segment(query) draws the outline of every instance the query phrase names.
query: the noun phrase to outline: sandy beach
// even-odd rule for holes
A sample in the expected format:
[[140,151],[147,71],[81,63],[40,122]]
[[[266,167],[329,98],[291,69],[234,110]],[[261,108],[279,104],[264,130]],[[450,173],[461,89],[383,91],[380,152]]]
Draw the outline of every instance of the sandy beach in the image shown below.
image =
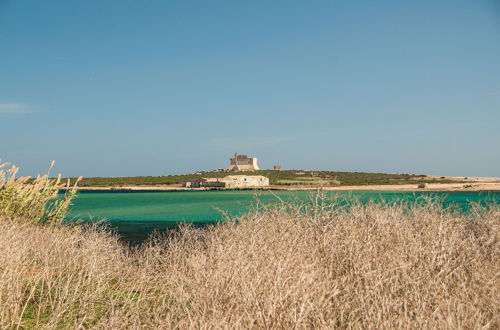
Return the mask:
[[418,185],[413,184],[395,185],[376,185],[352,186],[326,187],[325,190],[352,190],[397,191],[500,191],[500,183],[489,182],[487,183],[472,183],[468,184],[460,183],[432,184],[427,184],[425,188],[418,188]]
[[[383,185],[369,185],[347,186],[274,186],[250,188],[245,188],[240,190],[276,190],[299,191],[312,191],[320,189],[327,191],[500,191],[500,178],[470,178],[467,183],[462,182],[452,183],[430,183],[425,185],[425,188],[419,188],[419,184]],[[108,191],[119,190],[142,191],[193,191],[216,190],[227,190],[223,188],[186,188],[175,185],[163,185],[139,186],[134,186],[83,187],[76,188],[81,191]]]

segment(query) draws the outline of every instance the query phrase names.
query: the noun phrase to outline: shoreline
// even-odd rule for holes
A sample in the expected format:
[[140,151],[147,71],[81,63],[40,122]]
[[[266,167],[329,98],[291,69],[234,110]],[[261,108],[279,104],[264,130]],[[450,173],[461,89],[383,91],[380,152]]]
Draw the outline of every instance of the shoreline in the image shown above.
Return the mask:
[[[427,184],[425,188],[418,188],[418,184],[384,185],[337,186],[272,186],[260,187],[236,188],[187,188],[175,186],[160,185],[144,186],[115,186],[77,187],[77,191],[146,191],[155,192],[198,191],[211,191],[215,190],[222,191],[247,190],[302,191],[314,191],[318,190],[327,191],[415,191],[424,192],[422,191],[434,192],[495,192],[500,191],[500,182],[471,182],[466,184],[462,183],[434,183]],[[62,188],[61,191],[65,191],[72,188]]]

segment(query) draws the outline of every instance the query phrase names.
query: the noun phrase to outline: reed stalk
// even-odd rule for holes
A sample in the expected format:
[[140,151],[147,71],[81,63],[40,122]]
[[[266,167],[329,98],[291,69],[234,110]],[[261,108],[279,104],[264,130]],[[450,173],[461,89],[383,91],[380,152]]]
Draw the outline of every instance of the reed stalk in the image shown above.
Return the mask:
[[[8,163],[0,164],[0,215],[9,216],[14,216],[25,221],[41,224],[61,224],[64,220],[67,210],[76,194],[76,187],[80,177],[71,188],[69,180],[65,185],[61,181],[61,174],[56,178],[50,178],[50,171],[54,165],[54,160],[49,167],[47,174],[35,178],[25,177],[16,178],[19,168]],[[58,195],[59,190],[64,187],[68,189],[62,196]]]

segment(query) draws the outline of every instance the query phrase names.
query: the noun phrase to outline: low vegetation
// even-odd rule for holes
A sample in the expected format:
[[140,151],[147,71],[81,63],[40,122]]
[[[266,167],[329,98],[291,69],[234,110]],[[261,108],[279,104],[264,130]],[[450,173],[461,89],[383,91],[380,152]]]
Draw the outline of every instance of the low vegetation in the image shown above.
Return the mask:
[[[313,171],[290,170],[282,171],[264,170],[252,172],[251,175],[262,175],[268,177],[271,185],[325,185],[329,186],[344,185],[370,185],[403,184],[420,182],[435,183],[447,183],[454,182],[443,178],[431,178],[424,175],[404,174],[371,173],[353,172]],[[159,176],[114,177],[93,177],[83,179],[78,185],[82,187],[103,186],[120,186],[143,185],[149,186],[154,185],[179,185],[182,181],[196,179],[204,177],[209,178],[220,178],[232,174],[244,174],[249,175],[249,172],[230,172],[219,170],[220,171],[200,172],[194,174]],[[74,183],[75,178],[70,178]]]
[[[400,328],[497,329],[500,325],[499,245],[500,211],[498,204],[475,206],[466,214],[447,209],[432,201],[415,204],[362,204],[354,201],[348,204],[325,200],[323,195],[314,196],[309,204],[282,203],[276,206],[259,206],[244,216],[203,229],[184,226],[164,236],[155,236],[142,246],[132,249],[121,243],[118,237],[98,227],[43,226],[30,215],[28,202],[12,213],[10,203],[18,204],[18,199],[3,196],[0,212],[0,328],[100,328],[105,329],[126,328]],[[4,184],[0,189],[0,194],[10,187]],[[18,185],[32,185],[24,181],[18,181]]]

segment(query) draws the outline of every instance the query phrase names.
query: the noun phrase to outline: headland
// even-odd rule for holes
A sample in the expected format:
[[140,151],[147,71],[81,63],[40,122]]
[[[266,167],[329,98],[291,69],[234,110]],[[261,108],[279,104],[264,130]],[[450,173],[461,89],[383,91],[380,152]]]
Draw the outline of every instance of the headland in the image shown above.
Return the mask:
[[267,176],[271,184],[264,186],[232,187],[186,187],[181,183],[187,180],[194,180],[202,178],[222,178],[229,173],[222,171],[200,172],[191,174],[150,177],[111,177],[85,178],[79,183],[78,190],[83,191],[114,191],[118,190],[143,191],[196,191],[219,190],[274,190],[297,191],[312,191],[316,190],[331,191],[472,191],[500,191],[500,178],[468,177],[442,177],[422,175],[346,172],[306,171],[301,170],[295,171],[268,171],[262,170],[251,174]]

